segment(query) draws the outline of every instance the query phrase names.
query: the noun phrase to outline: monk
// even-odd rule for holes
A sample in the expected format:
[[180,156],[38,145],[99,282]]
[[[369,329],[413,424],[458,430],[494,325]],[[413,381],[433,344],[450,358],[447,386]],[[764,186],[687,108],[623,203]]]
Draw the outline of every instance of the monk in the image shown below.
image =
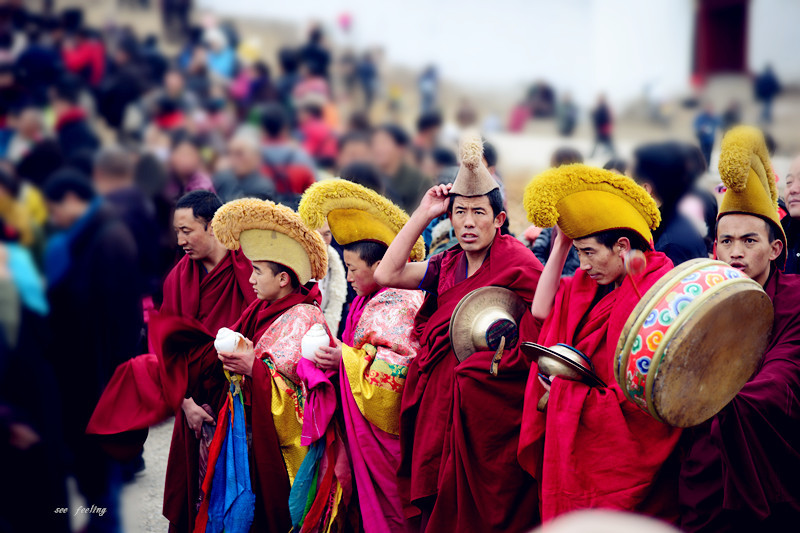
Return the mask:
[[719,171],[728,188],[723,198],[717,224],[716,252],[719,259],[740,270],[763,286],[774,307],[773,329],[757,371],[728,405],[708,422],[693,429],[694,440],[682,465],[680,482],[681,526],[684,531],[762,531],[781,532],[796,531],[800,522],[800,340],[800,276],[782,273],[780,269],[785,259],[786,241],[777,210],[777,195],[772,169],[761,132],[752,127],[736,127],[723,140]]
[[[400,404],[409,365],[418,352],[420,345],[414,333],[414,320],[423,300],[422,291],[380,287],[375,281],[374,274],[396,234],[409,219],[401,209],[373,191],[345,180],[328,180],[309,187],[300,203],[299,212],[310,227],[328,227],[338,243],[343,245],[347,278],[357,295],[348,313],[342,340],[332,347],[324,345],[315,355],[319,365],[338,369],[345,431],[360,507],[362,527],[366,533],[405,532],[410,531],[398,490],[396,473],[400,462],[399,420]],[[424,259],[424,244],[419,238],[409,259],[418,261]]]
[[[190,384],[215,379],[224,386],[226,381],[223,371],[243,376],[241,387],[245,421],[253,441],[248,446],[255,504],[236,517],[249,519],[253,531],[284,532],[293,527],[298,531],[318,531],[342,523],[351,488],[346,455],[329,412],[316,413],[313,394],[321,382],[328,383],[317,367],[308,363],[310,354],[304,352],[305,338],[315,329],[320,331],[326,345],[331,345],[332,338],[319,304],[321,297],[317,283],[310,280],[323,278],[327,268],[327,255],[324,244],[318,233],[304,226],[299,216],[290,209],[267,201],[243,199],[226,203],[215,216],[212,225],[215,235],[229,249],[240,247],[253,265],[250,280],[258,300],[249,307],[240,323],[231,328],[245,336],[247,348],[239,351],[215,353],[212,332],[194,329],[190,323],[159,321],[157,327],[161,347],[172,352],[172,357],[181,353],[184,346],[197,346],[189,356]],[[215,470],[223,464],[215,461],[214,450],[219,450],[219,439],[224,437],[224,425],[217,424],[209,458],[209,467],[202,487],[203,497],[193,531],[221,530],[223,515],[217,511],[223,500],[215,499],[219,489],[215,484],[225,482],[225,476],[215,476]],[[224,494],[224,502],[227,506],[229,493]]]
[[[530,365],[517,345],[503,351],[496,377],[489,374],[494,352],[479,350],[460,363],[449,338],[449,323],[457,304],[473,290],[492,285],[509,289],[528,303],[532,301],[542,267],[529,250],[513,237],[499,233],[506,218],[499,188],[483,163],[481,139],[469,139],[462,145],[462,164],[454,184],[436,186],[427,191],[416,211],[393,241],[375,272],[375,280],[383,286],[426,290],[427,296],[414,324],[423,346],[410,364],[400,409],[401,461],[399,471],[401,495],[409,507],[407,515],[419,514],[419,531],[526,531],[537,523],[537,489],[533,478],[521,469],[516,458],[523,393]],[[418,264],[407,260],[416,241],[430,221],[446,213],[450,217],[459,245]],[[538,332],[529,313],[525,313],[518,328],[520,339],[536,338]]]
[[[539,481],[543,522],[576,509],[602,507],[643,513],[676,522],[677,466],[672,464],[681,432],[650,417],[625,398],[613,375],[613,359],[621,330],[643,293],[672,268],[672,262],[662,253],[653,251],[651,230],[657,227],[660,219],[656,203],[630,178],[576,163],[547,171],[533,179],[525,191],[525,203],[530,221],[541,228],[556,225],[553,251],[544,269],[531,311],[536,319],[543,321],[538,343],[548,347],[562,342],[579,350],[591,360],[595,373],[607,386],[597,387],[556,376],[538,376],[540,370],[533,364],[526,392],[519,448],[519,463]],[[572,278],[559,278],[570,247],[576,248],[581,265]],[[647,262],[643,272],[633,275],[626,274],[625,257],[642,254]],[[537,409],[541,397],[550,390],[544,413]]]
[[[190,396],[184,399],[179,411],[165,402],[158,370],[158,361],[154,354],[145,354],[120,366],[105,391],[89,425],[87,432],[105,435],[146,428],[175,413],[175,421],[165,483],[164,514],[178,531],[188,530],[193,517],[199,484],[198,439],[205,423],[212,426],[224,389],[204,390],[200,386],[195,394],[202,406]],[[196,319],[212,332],[237,322],[248,305],[256,298],[248,281],[252,270],[250,263],[240,251],[228,251],[213,235],[211,221],[221,203],[215,194],[205,191],[193,191],[177,201],[173,222],[178,244],[186,254],[171,271],[164,282],[164,298],[160,310],[161,314]],[[157,381],[146,379],[148,368],[153,370]]]

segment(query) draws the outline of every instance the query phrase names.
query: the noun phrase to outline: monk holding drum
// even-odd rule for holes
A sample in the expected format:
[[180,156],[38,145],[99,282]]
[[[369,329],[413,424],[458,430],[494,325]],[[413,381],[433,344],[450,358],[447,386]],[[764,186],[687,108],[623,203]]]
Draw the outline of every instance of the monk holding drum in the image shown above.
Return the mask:
[[[519,463],[539,481],[541,514],[544,521],[575,509],[600,507],[642,512],[673,522],[678,521],[676,448],[682,430],[657,421],[628,400],[614,378],[614,357],[622,329],[643,294],[674,266],[664,254],[653,251],[651,231],[658,227],[661,217],[654,201],[632,179],[607,171],[577,164],[551,169],[536,177],[526,188],[524,202],[530,220],[539,227],[557,226],[551,256],[544,269],[532,305],[533,318],[543,321],[538,344],[539,365],[533,365],[526,390],[519,449]],[[568,379],[567,375],[544,375],[542,357],[569,357],[583,367],[587,379]],[[577,248],[581,266],[572,278],[558,279],[570,246]],[[539,403],[549,388],[546,406]]]
[[[763,335],[767,349],[748,354],[756,359],[756,370],[734,398],[707,423],[693,430],[693,443],[681,465],[679,498],[681,506],[681,527],[686,531],[797,531],[800,523],[800,348],[800,277],[781,272],[786,252],[786,240],[777,211],[777,189],[762,133],[754,128],[741,126],[731,130],[723,140],[719,168],[721,176],[728,188],[722,201],[717,223],[716,251],[718,258],[764,287],[775,313],[771,334]],[[721,337],[742,338],[765,313],[751,308],[739,308],[737,320],[717,334]]]

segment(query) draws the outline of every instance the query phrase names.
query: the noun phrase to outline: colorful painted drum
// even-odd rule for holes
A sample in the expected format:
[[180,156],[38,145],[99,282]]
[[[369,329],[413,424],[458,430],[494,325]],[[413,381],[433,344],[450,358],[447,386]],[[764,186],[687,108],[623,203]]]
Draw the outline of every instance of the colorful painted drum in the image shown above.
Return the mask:
[[627,321],[620,337],[614,363],[615,377],[627,399],[658,420],[677,427],[689,427],[702,423],[716,414],[739,392],[755,371],[766,347],[773,321],[773,309],[771,301],[760,285],[741,272],[720,261],[705,259],[696,259],[682,264],[672,270],[648,290]]

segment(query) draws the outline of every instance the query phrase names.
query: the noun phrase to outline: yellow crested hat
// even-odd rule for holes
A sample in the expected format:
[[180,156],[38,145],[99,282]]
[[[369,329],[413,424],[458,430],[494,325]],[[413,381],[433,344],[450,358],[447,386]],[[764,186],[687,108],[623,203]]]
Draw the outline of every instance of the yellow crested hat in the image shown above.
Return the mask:
[[483,162],[483,142],[480,136],[476,134],[470,134],[461,140],[460,152],[461,164],[449,194],[471,197],[485,195],[500,187]]
[[717,220],[726,214],[751,214],[771,222],[786,248],[786,239],[778,212],[778,193],[773,170],[762,132],[757,128],[750,126],[738,126],[731,129],[722,139],[719,167],[720,176],[727,189],[722,199]]
[[[389,246],[409,218],[403,210],[376,192],[358,184],[342,179],[334,179],[315,183],[304,192],[298,208],[298,213],[310,228],[321,228],[327,219],[332,234],[338,243],[344,245],[359,241],[376,241]],[[410,256],[411,261],[422,261],[425,256],[424,242],[420,236],[414,246]]]
[[568,238],[579,239],[610,229],[630,229],[638,233],[648,242],[653,242],[651,231],[657,228],[661,220],[659,209],[647,192],[630,178],[605,170],[580,164],[571,164],[548,170],[535,177],[526,187],[523,200],[529,221],[539,227],[551,227],[557,224]]
[[268,201],[250,198],[245,198],[228,202],[218,209],[212,221],[212,227],[215,237],[228,249],[235,250],[241,247],[245,256],[251,261],[269,261],[283,265],[291,269],[296,275],[301,284],[305,284],[312,279],[320,280],[327,274],[327,249],[320,235],[306,226],[299,215],[288,207]]

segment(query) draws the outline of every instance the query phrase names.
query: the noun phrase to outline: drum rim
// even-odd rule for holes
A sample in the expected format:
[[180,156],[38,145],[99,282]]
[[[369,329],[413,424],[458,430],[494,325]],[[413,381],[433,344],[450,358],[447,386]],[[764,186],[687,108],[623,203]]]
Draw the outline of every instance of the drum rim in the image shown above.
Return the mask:
[[[718,260],[707,258],[699,258],[687,261],[674,268],[672,276],[660,278],[641,298],[623,327],[623,333],[627,328],[629,321],[634,318],[627,335],[621,336],[618,342],[618,355],[615,359],[614,375],[626,398],[635,403],[627,388],[625,376],[631,349],[636,337],[634,332],[638,333],[647,317],[642,311],[643,306],[652,301],[660,301],[685,276],[678,277],[677,274],[682,274],[686,271],[703,268],[706,263],[730,266]],[[653,291],[653,297],[646,296]]]
[[714,296],[731,286],[744,284],[753,285],[763,290],[759,283],[746,276],[736,278],[726,279],[711,287],[688,305],[676,318],[675,322],[669,326],[652,357],[645,384],[645,398],[648,411],[658,421],[669,424],[657,412],[655,406],[655,399],[653,393],[654,385],[658,375],[661,363],[666,355],[672,339],[681,329],[698,308]]

